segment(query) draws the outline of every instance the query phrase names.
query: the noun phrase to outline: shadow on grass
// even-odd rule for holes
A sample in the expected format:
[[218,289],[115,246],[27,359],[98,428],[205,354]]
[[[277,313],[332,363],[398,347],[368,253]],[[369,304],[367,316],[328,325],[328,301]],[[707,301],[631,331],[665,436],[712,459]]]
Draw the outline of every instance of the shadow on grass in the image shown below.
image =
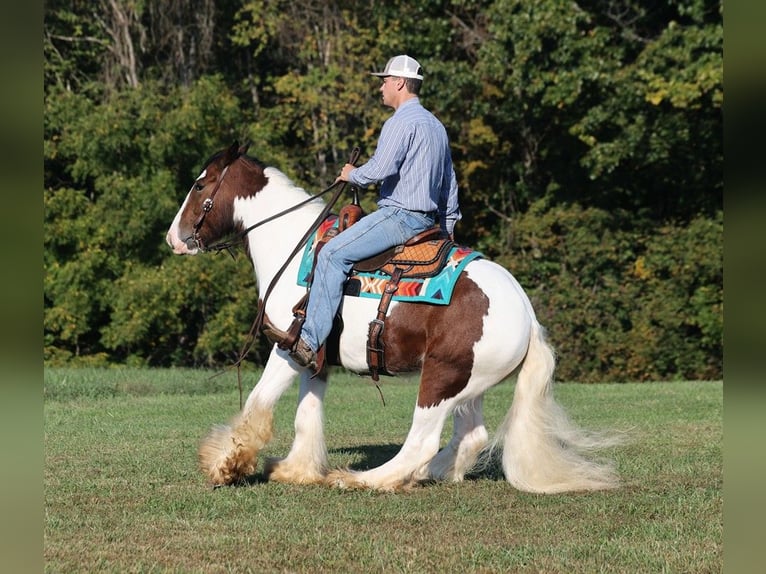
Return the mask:
[[[399,444],[377,444],[375,445],[362,445],[345,448],[331,449],[329,453],[349,456],[350,454],[356,461],[348,466],[353,470],[365,470],[379,466],[383,464],[395,456],[402,446]],[[235,488],[240,487],[246,487],[264,484],[269,482],[267,475],[262,471],[242,479],[236,483],[226,486]],[[223,485],[213,488],[223,488]]]
[[[402,447],[398,444],[374,445],[361,445],[345,448],[333,449],[329,453],[352,455],[358,460],[348,466],[352,470],[359,471],[372,469],[387,462],[395,456]],[[488,459],[481,458],[475,467],[466,475],[464,480],[469,481],[480,480],[505,481],[505,479],[500,462],[496,456]]]
[[[356,461],[348,465],[351,470],[358,471],[368,470],[379,466],[389,461],[402,449],[400,444],[378,444],[374,445],[360,445],[343,448],[331,449],[329,453],[347,456],[351,455]],[[481,480],[498,481],[505,480],[499,460],[493,459],[480,461],[474,469],[465,476],[465,481],[477,481]],[[263,472],[259,472],[228,486],[233,488],[254,486],[269,483],[267,475]],[[214,488],[223,488],[223,485]]]
[[235,483],[223,485],[215,485],[211,488],[215,490],[226,488],[239,488],[265,484],[269,482],[265,473],[261,472],[241,479]]
[[355,461],[348,466],[353,470],[367,470],[381,465],[393,458],[397,454],[401,448],[402,444],[377,444],[373,445],[360,445],[329,450],[329,454],[352,455]]

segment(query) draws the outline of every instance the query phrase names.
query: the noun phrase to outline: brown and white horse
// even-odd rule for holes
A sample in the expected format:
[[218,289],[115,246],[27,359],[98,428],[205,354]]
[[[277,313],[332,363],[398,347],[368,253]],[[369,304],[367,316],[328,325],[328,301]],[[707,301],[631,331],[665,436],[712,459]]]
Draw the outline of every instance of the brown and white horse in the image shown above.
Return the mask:
[[[383,336],[388,371],[399,373],[420,371],[421,378],[411,428],[398,454],[381,466],[364,471],[330,470],[323,426],[323,399],[328,382],[324,372],[316,376],[294,363],[286,352],[274,346],[261,376],[238,415],[227,425],[215,427],[202,443],[199,452],[200,467],[214,485],[233,484],[255,473],[257,456],[271,438],[273,409],[297,375],[300,379],[294,442],[286,458],[268,461],[264,470],[270,480],[294,483],[327,483],[335,486],[395,490],[428,480],[460,481],[476,465],[480,454],[501,446],[503,474],[513,486],[524,491],[546,493],[614,488],[619,481],[611,463],[592,458],[594,451],[612,443],[576,428],[552,395],[555,358],[525,292],[511,274],[496,263],[481,258],[471,261],[457,280],[449,306],[392,301]],[[259,291],[262,295],[324,206],[321,200],[305,202],[310,196],[274,167],[266,167],[246,154],[247,148],[235,144],[208,160],[170,226],[166,240],[176,254],[194,255],[216,241],[287,210],[286,214],[247,232],[244,246],[254,267]],[[376,316],[377,300],[346,296],[340,309],[344,327],[338,346],[341,366],[358,373],[369,372],[366,357],[368,323]],[[266,303],[265,313],[276,328],[287,329],[293,319],[292,308],[306,291],[296,283],[300,256],[295,256],[277,281]],[[513,401],[493,442],[483,422],[483,399],[486,391],[513,373],[517,375]],[[451,440],[440,449],[440,434],[449,415],[455,420]]]

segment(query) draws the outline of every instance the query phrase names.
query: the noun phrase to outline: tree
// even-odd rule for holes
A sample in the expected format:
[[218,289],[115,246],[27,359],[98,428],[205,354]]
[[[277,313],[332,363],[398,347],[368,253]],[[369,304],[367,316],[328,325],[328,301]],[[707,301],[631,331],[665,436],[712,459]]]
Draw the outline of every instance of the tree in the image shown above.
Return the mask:
[[[427,75],[420,98],[447,126],[459,181],[464,218],[457,228],[458,240],[509,266],[528,290],[561,355],[560,376],[586,381],[720,376],[722,296],[722,3],[705,0],[680,0],[650,5],[632,0],[562,2],[558,0],[425,0],[417,2],[287,2],[283,0],[99,0],[95,3],[47,1],[44,22],[45,326],[46,360],[164,364],[219,364],[230,360],[247,328],[256,298],[249,264],[210,256],[182,262],[172,258],[162,240],[170,220],[205,159],[235,140],[251,141],[251,154],[281,170],[311,192],[330,184],[355,145],[362,147],[362,161],[371,154],[382,124],[391,112],[380,104],[377,80],[368,74],[398,52],[417,56]],[[363,207],[374,210],[374,194],[366,194]]]
[[[148,282],[132,277],[132,273],[148,274],[148,269],[162,265],[168,254],[163,237],[189,186],[218,142],[237,137],[230,131],[239,116],[239,105],[219,79],[209,78],[197,82],[190,90],[179,89],[164,97],[148,87],[122,91],[104,103],[95,103],[82,96],[65,92],[46,100],[45,199],[45,256],[46,344],[51,358],[56,349],[65,356],[108,355],[114,359],[135,355],[166,363],[173,355],[157,358],[155,351],[157,330],[168,326],[151,317],[160,310],[146,305],[151,299],[133,296],[124,289],[144,290]],[[130,300],[136,320],[156,325],[140,344],[111,323],[116,320],[128,326],[125,309],[115,316],[115,307]],[[209,311],[188,327],[199,332],[216,311]],[[197,336],[193,337],[189,354],[180,356],[185,362],[192,359]],[[196,298],[198,305],[211,304]],[[195,304],[186,302],[193,313]]]
[[[474,134],[480,143],[478,153],[467,150],[466,155],[488,158],[472,168],[465,186],[486,209],[475,217],[491,238],[506,237],[503,243],[481,241],[493,254],[511,248],[513,215],[526,209],[530,202],[550,194],[558,201],[579,201],[607,209],[628,208],[654,219],[679,218],[688,220],[702,210],[710,215],[722,207],[722,30],[719,18],[712,18],[709,10],[688,10],[683,4],[665,11],[648,25],[626,31],[625,22],[614,17],[615,4],[597,5],[588,11],[577,4],[548,0],[531,4],[513,0],[498,0],[488,9],[489,39],[480,50],[476,69],[482,80],[482,100],[466,133]],[[675,21],[683,14],[685,25]]]

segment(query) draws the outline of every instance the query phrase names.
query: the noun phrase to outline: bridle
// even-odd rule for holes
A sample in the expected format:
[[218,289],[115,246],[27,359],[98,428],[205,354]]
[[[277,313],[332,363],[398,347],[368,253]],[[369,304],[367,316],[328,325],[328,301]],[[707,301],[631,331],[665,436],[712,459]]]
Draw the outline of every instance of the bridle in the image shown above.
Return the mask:
[[[300,208],[306,204],[320,198],[334,189],[340,183],[344,188],[346,183],[337,181],[318,193],[282,211],[268,217],[250,226],[236,234],[234,238],[216,243],[210,246],[205,246],[199,234],[201,228],[207,215],[213,208],[215,196],[218,192],[229,167],[239,156],[223,168],[218,178],[214,189],[210,196],[204,200],[201,207],[202,211],[193,226],[193,233],[185,242],[191,242],[191,246],[204,252],[209,251],[219,252],[225,250],[233,257],[232,249],[242,242],[246,235],[255,228],[270,222]],[[323,211],[324,215],[320,215],[322,221],[332,208],[340,195],[339,192],[328,204]],[[359,155],[359,151],[356,147],[350,159],[355,163]]]
[[204,200],[201,207],[202,211],[193,226],[193,230],[192,235],[187,239],[187,243],[191,239],[192,245],[202,251],[206,251],[205,247],[199,233],[207,215],[212,210],[214,203],[214,199],[220,188],[229,167],[238,157],[225,165],[217,179],[216,184],[210,196]]
[[[241,156],[237,156],[232,161],[225,165],[218,178],[214,189],[210,196],[202,202],[202,212],[194,223],[192,235],[186,241],[205,253],[210,251],[219,252],[225,250],[233,257],[232,249],[241,243],[249,232],[258,227],[288,214],[325,195],[340,185],[340,188],[327,204],[320,215],[301,241],[303,245],[305,242],[327,216],[333,208],[345,186],[345,182],[336,181],[325,189],[286,209],[270,216],[252,225],[237,233],[236,236],[226,241],[222,241],[206,247],[198,233],[207,215],[213,208],[215,195],[218,193],[229,166]],[[348,162],[355,165],[360,155],[360,150],[358,147],[353,150]]]

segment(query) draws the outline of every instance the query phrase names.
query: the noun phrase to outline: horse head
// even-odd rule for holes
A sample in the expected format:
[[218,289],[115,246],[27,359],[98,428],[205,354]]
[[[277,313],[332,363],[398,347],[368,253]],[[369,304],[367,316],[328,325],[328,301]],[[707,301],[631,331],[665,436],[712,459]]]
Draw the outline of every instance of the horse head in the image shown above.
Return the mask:
[[216,241],[236,231],[236,226],[233,215],[235,198],[251,196],[264,186],[266,182],[262,166],[255,160],[246,155],[249,144],[241,145],[235,141],[231,146],[213,155],[205,164],[200,174],[194,182],[172,223],[166,236],[166,241],[176,254],[194,255]]

